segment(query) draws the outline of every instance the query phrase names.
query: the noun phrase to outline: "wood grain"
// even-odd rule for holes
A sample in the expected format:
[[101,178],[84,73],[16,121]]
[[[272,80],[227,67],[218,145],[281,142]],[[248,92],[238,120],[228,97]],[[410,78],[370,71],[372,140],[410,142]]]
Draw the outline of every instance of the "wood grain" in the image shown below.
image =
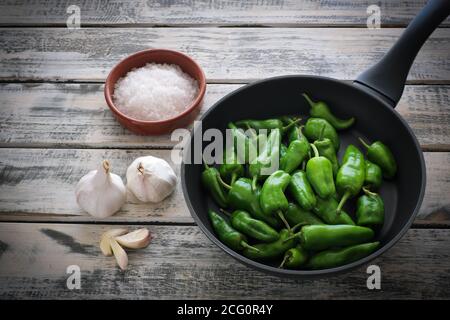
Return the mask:
[[[164,158],[175,168],[179,177],[179,167],[172,163],[170,150],[116,150],[80,149],[15,149],[1,148],[0,153],[0,220],[27,221],[79,221],[91,222],[96,220],[81,211],[75,201],[74,188],[78,180],[90,170],[97,168],[103,159],[108,159],[112,166],[112,172],[120,175],[125,179],[126,168],[137,156],[152,155]],[[419,214],[418,223],[446,225],[450,223],[450,170],[450,153],[444,152],[425,153],[427,172],[427,186],[425,199]],[[193,222],[185,203],[179,182],[176,189],[170,197],[158,204],[141,204],[127,203],[119,213],[102,221],[117,222]]]
[[[103,93],[103,86],[99,84],[0,84],[0,147],[78,148],[171,148],[178,140],[172,141],[170,135],[152,136],[137,136],[124,129],[115,121],[104,100]],[[408,85],[396,109],[406,120],[412,128],[419,140],[424,150],[443,151],[450,151],[450,85]],[[201,113],[207,110],[220,98],[241,86],[229,84],[210,84],[207,88],[207,92]]]
[[[135,1],[119,0],[111,1],[80,1],[76,2],[80,9],[82,26],[102,25],[125,26],[143,25],[148,26],[191,26],[206,25],[229,26],[244,25],[273,26],[366,26],[367,15],[366,10],[369,5],[376,4],[380,7],[382,26],[405,26],[420,10],[425,5],[426,0],[410,0],[406,1],[396,0],[369,1],[365,0],[316,1],[300,0],[270,0],[266,1],[256,0],[191,0],[151,1],[139,0]],[[51,0],[39,1],[28,0],[17,2],[8,1],[0,3],[0,25],[27,25],[65,25],[69,15],[67,8],[75,2],[71,1]]]
[[[248,299],[340,299],[350,297],[354,299],[396,299],[400,298],[421,299],[437,298],[450,299],[450,290],[448,286],[450,279],[450,230],[432,229],[411,229],[399,243],[373,263],[380,267],[382,273],[381,290],[368,290],[366,286],[367,276],[366,267],[362,267],[345,274],[328,278],[295,280],[270,276],[244,266],[227,255],[209,241],[196,226],[148,226],[155,238],[148,248],[129,253],[129,270],[121,272],[115,264],[114,258],[102,256],[97,244],[102,233],[108,228],[100,225],[70,225],[1,223],[0,228],[0,239],[3,248],[0,257],[0,299],[7,299],[171,299],[223,299],[241,297]],[[71,290],[66,287],[67,276],[66,270],[69,265],[79,265],[81,273],[81,290]]]
[[[326,76],[346,80],[352,80],[361,72],[378,61],[399,36],[402,30],[385,28],[376,30],[353,28],[155,28],[89,28],[77,30],[71,30],[64,28],[4,28],[0,34],[0,80],[5,81],[69,81],[103,81],[112,67],[121,59],[134,52],[145,49],[159,47],[179,50],[193,57],[203,67],[209,82],[246,82],[257,79],[286,74],[308,74]],[[450,80],[450,27],[436,30],[420,51],[409,75],[409,81],[416,83],[444,83]]]

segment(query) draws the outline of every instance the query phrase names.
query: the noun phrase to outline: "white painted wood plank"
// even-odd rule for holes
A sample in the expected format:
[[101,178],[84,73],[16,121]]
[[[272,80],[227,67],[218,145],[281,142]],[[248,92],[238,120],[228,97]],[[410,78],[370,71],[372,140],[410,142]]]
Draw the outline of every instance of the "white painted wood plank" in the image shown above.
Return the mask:
[[[244,266],[228,256],[208,240],[196,226],[147,226],[155,237],[148,248],[129,253],[129,270],[123,272],[118,269],[113,258],[102,256],[98,247],[99,236],[109,227],[98,225],[68,225],[0,223],[0,298],[5,299],[204,299],[223,299],[241,297],[248,299],[336,299],[349,298],[354,299],[437,298],[442,299],[450,297],[449,281],[450,259],[448,248],[450,244],[450,230],[438,229],[411,229],[395,247],[373,262],[381,268],[382,276],[381,290],[368,290],[366,286],[367,277],[366,268],[362,267],[348,273],[332,277],[312,279],[285,279],[267,275]],[[67,290],[66,283],[68,265],[78,265],[81,270],[81,290]]]
[[[161,157],[169,161],[179,177],[179,167],[174,165],[171,161],[170,150],[117,150],[81,149],[16,149],[0,148],[0,220],[35,221],[103,221],[128,222],[193,222],[184,200],[179,182],[174,194],[159,204],[139,204],[127,203],[120,212],[113,216],[104,220],[96,220],[84,213],[78,207],[75,201],[74,190],[77,181],[90,170],[96,169],[103,159],[108,159],[112,166],[112,171],[125,179],[126,168],[137,156],[150,155]],[[450,165],[450,152],[430,152],[425,154],[427,169],[427,186],[425,199],[420,212],[419,222],[431,224],[450,224],[450,173],[448,169]]]
[[[121,127],[114,119],[104,100],[103,91],[103,86],[99,84],[0,84],[0,146],[5,147],[17,146],[22,147],[71,148],[86,147],[93,148],[140,148],[144,147],[167,148],[173,147],[176,141],[171,141],[170,135],[152,136],[138,136]],[[397,107],[398,112],[403,116],[412,128],[424,150],[450,151],[450,85],[408,85]],[[218,84],[208,84],[201,114],[208,109],[223,96],[240,87],[242,85]]]
[[[315,1],[303,0],[274,0],[270,1],[252,0],[190,0],[160,1],[132,0],[94,1],[80,1],[76,3],[80,9],[82,26],[91,25],[105,25],[128,26],[132,25],[161,26],[191,26],[206,25],[229,26],[243,25],[284,26],[312,25],[317,26],[366,26],[368,6],[374,4],[379,5],[382,26],[406,26],[425,4],[426,0],[383,0],[374,2],[366,0]],[[70,14],[66,9],[75,2],[68,0],[55,0],[37,1],[28,0],[18,2],[5,1],[0,4],[0,25],[65,25]]]
[[[346,80],[353,80],[358,74],[378,61],[400,35],[402,29],[318,28],[120,28],[90,28],[75,30],[63,28],[11,28],[4,28],[0,35],[0,80],[101,81],[105,79],[110,70],[119,60],[136,51],[151,48],[165,48],[179,50],[191,56],[203,67],[209,82],[246,82],[256,79],[288,74],[306,74],[326,76]],[[419,53],[409,75],[409,81],[420,82],[444,82],[450,80],[450,29],[444,28],[435,31]]]

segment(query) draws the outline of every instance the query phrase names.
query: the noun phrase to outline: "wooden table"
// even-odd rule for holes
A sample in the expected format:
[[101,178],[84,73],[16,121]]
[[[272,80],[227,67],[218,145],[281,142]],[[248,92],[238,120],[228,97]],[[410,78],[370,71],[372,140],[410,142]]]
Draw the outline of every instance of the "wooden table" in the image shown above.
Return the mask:
[[[115,172],[124,175],[127,166],[136,156],[153,155],[170,160],[170,150],[174,144],[169,135],[154,137],[137,136],[122,128],[113,118],[103,98],[103,82],[111,67],[128,54],[147,48],[170,48],[186,52],[200,63],[209,79],[203,111],[225,94],[253,80],[283,74],[316,74],[351,81],[363,70],[377,61],[395,41],[405,26],[424,4],[424,0],[398,1],[377,1],[381,9],[382,29],[366,29],[368,1],[356,0],[328,1],[291,0],[263,1],[256,0],[190,1],[80,1],[82,29],[66,29],[67,8],[73,1],[36,0],[22,3],[0,1],[0,298],[129,298],[166,299],[183,298],[351,298],[450,298],[450,25],[449,19],[431,37],[419,54],[412,68],[404,94],[397,108],[416,134],[424,151],[427,168],[427,187],[425,199],[415,224],[395,247],[374,262],[382,271],[382,290],[368,290],[366,267],[338,276],[313,280],[294,280],[277,278],[250,269],[233,260],[210,242],[194,223],[186,207],[179,184],[172,196],[160,204],[146,205],[126,204],[121,212],[108,219],[98,221],[82,212],[75,203],[74,187],[79,178],[105,158],[110,160]],[[123,225],[148,227],[156,238],[147,249],[130,253],[130,269],[124,273],[120,271],[112,258],[102,257],[98,247],[99,237],[106,229]],[[81,290],[69,290],[66,286],[68,265],[78,265],[81,270]]]

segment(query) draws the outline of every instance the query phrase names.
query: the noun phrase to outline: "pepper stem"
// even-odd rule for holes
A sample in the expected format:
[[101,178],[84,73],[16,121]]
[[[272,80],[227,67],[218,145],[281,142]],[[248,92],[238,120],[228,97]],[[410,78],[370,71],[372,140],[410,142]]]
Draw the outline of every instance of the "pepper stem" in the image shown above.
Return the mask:
[[291,255],[287,252],[284,256],[283,260],[279,266],[279,268],[283,268],[284,266],[284,265],[290,257]]
[[256,139],[257,137],[257,133],[256,135],[255,129],[254,129],[247,123],[245,123],[245,125],[247,129],[247,131],[250,131],[251,136],[252,134],[252,139]]
[[283,243],[284,243],[293,239],[297,238],[301,233],[301,231],[300,231],[296,233],[295,233],[289,237],[285,239],[284,239]]
[[232,186],[236,180],[238,175],[237,174],[236,172],[233,172],[231,177],[230,186]]
[[375,192],[370,191],[367,187],[363,187],[362,189],[365,194],[368,195],[374,196],[379,195]]
[[302,95],[307,101],[312,108],[316,103],[317,102],[312,101],[309,96],[305,93],[302,94]]
[[358,138],[361,143],[362,145],[363,143],[363,146],[367,147],[365,148],[369,148],[371,147],[367,144],[369,143],[367,143],[360,137]]
[[291,232],[291,228],[289,224],[285,218],[283,212],[280,210],[278,210],[277,213],[279,217],[282,221],[288,230]]
[[207,163],[204,157],[202,155],[202,158],[205,169],[210,169],[210,167]]
[[230,212],[222,208],[219,208],[220,211],[225,214],[229,217],[232,215]]
[[287,130],[293,126],[299,123],[299,122],[303,119],[299,118],[295,120],[290,123],[286,126],[282,127],[281,131],[283,132]]
[[340,213],[340,212],[345,203],[349,198],[351,194],[350,193],[349,191],[346,191],[344,195],[342,197],[340,201],[336,210],[339,215]]
[[228,189],[228,190],[232,188],[231,185],[228,184],[224,181],[223,180],[221,176],[219,175],[221,174],[217,174],[217,178],[219,182],[224,188]]
[[299,139],[300,137],[304,137],[303,130],[305,126],[303,125],[302,125],[298,127],[299,133],[298,137],[299,135]]
[[252,182],[252,191],[255,191],[256,189],[257,179],[257,175],[255,175],[254,177],[253,175]]
[[318,157],[319,155],[319,153],[317,148],[314,144],[310,144],[311,148],[312,148],[314,153],[314,157]]
[[245,248],[253,250],[257,252],[261,252],[260,251],[259,249],[255,247],[250,245],[244,241],[241,241],[240,244],[243,248]]
[[297,224],[292,227],[291,231],[294,232],[300,227],[302,227],[306,225],[307,225],[309,224],[305,222],[301,222]]

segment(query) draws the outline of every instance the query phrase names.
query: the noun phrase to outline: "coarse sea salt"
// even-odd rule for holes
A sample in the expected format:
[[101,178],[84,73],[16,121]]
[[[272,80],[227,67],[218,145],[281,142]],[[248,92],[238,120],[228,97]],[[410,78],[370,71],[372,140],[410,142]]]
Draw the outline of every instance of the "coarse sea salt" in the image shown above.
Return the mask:
[[178,65],[170,64],[164,64],[148,63],[143,67],[134,69],[118,80],[115,85],[114,96],[114,104],[123,114],[139,120],[148,120],[153,121],[169,119],[181,113],[187,109],[195,99],[198,93],[199,89],[197,81],[182,71]]

